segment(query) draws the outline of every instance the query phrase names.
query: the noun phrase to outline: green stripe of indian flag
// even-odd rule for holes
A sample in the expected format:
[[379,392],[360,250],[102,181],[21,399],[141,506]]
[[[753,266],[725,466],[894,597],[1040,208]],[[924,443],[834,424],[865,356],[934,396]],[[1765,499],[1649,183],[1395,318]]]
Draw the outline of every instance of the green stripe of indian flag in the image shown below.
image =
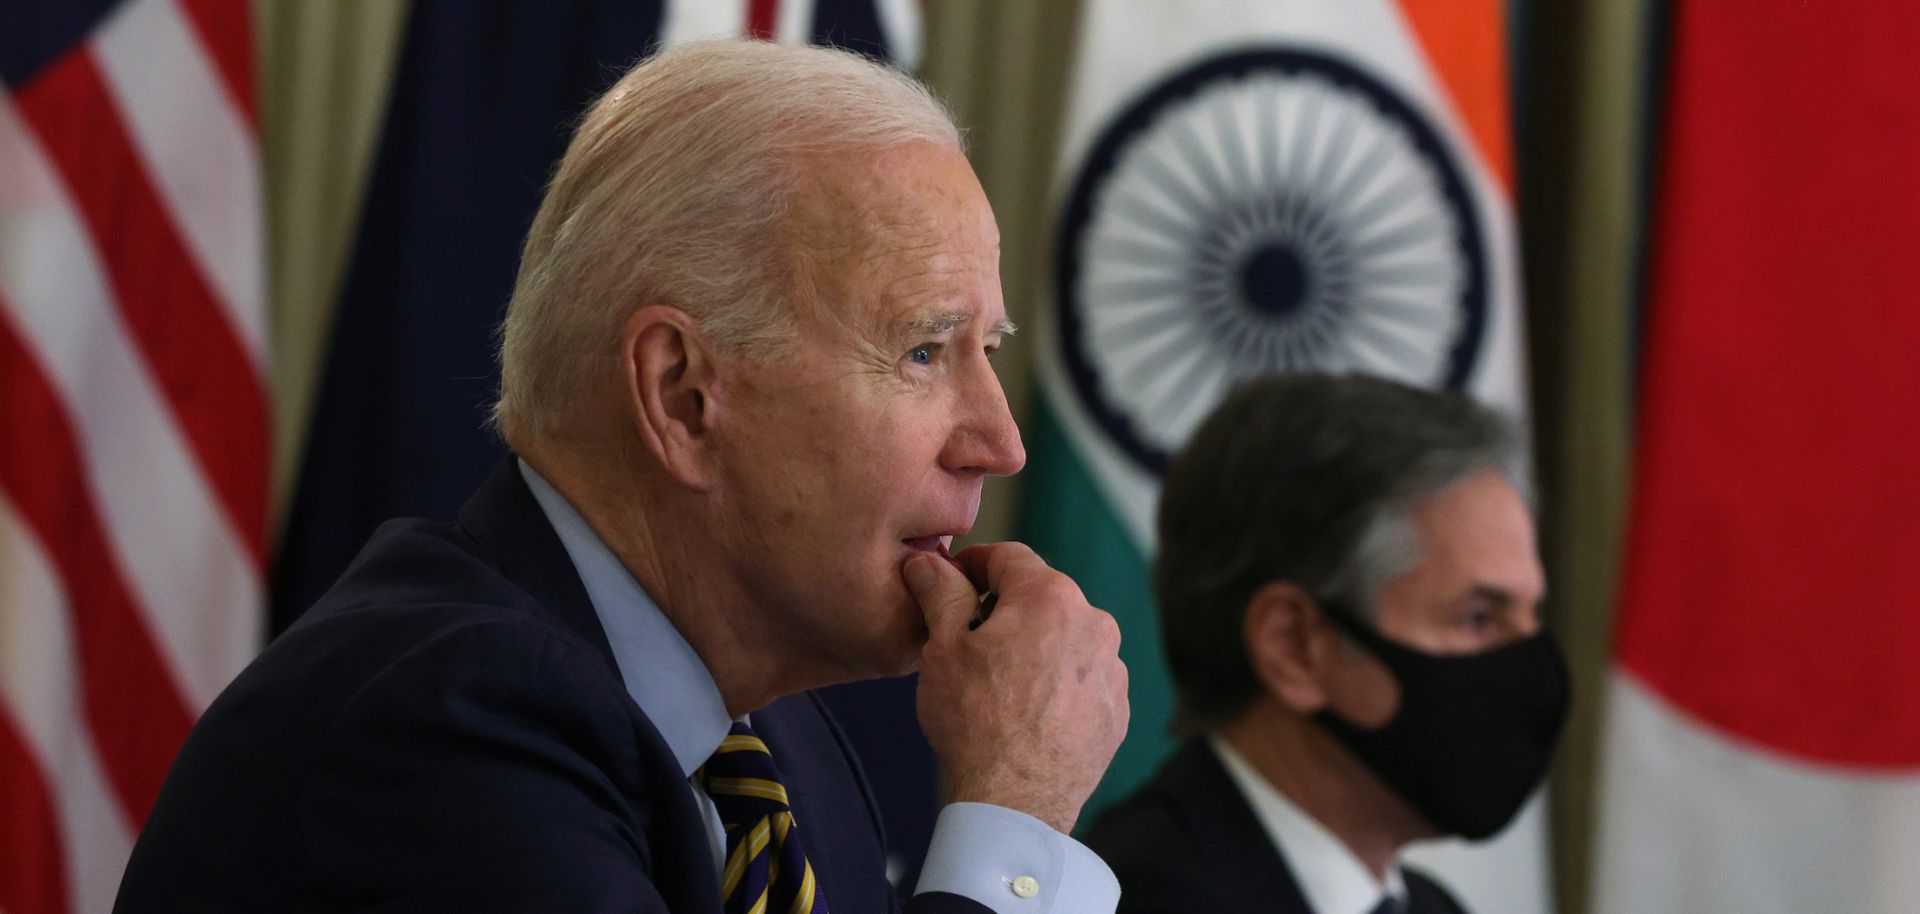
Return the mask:
[[[1487,167],[1400,5],[1392,0],[1353,0],[1337,4],[1277,4],[1261,0],[1219,0],[1197,5],[1138,0],[1085,0],[1056,176],[1056,195],[1071,186],[1097,138],[1120,109],[1160,79],[1207,56],[1261,42],[1336,54],[1390,84],[1432,119],[1466,169],[1468,192],[1474,197],[1487,254],[1488,307],[1477,367],[1464,386],[1476,396],[1526,421],[1517,253],[1510,197]],[[1128,736],[1082,818],[1083,823],[1147,778],[1172,745],[1165,732],[1172,694],[1161,653],[1147,570],[1155,545],[1152,518],[1160,484],[1105,437],[1074,392],[1063,370],[1053,289],[1042,289],[1036,346],[1038,390],[1026,429],[1030,458],[1025,476],[1021,537],[1080,584],[1092,602],[1116,615],[1124,634],[1122,654],[1129,668],[1133,717]],[[1491,843],[1471,848],[1452,841],[1421,847],[1408,854],[1435,869],[1471,909],[1540,914],[1550,911],[1543,805],[1538,795],[1516,823]],[[1218,395],[1210,386],[1193,394]]]
[[1084,810],[1079,822],[1089,825],[1101,808],[1122,797],[1151,775],[1172,745],[1166,731],[1172,702],[1172,688],[1164,665],[1149,575],[1149,562],[1096,482],[1076,445],[1043,396],[1035,398],[1024,430],[1030,459],[1022,475],[1025,493],[1019,518],[1020,537],[1051,565],[1078,581],[1090,602],[1114,615],[1124,633],[1120,654],[1129,671],[1131,715],[1129,731],[1103,781]]

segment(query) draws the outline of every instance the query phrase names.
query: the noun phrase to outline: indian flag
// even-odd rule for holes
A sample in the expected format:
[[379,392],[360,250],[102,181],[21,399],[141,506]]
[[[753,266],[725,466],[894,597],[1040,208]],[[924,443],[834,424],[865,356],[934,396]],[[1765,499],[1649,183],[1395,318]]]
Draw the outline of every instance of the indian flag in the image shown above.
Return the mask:
[[[1030,415],[1022,536],[1120,621],[1127,636],[1121,652],[1132,674],[1132,728],[1088,813],[1132,790],[1167,754],[1171,691],[1160,650],[1148,576],[1159,477],[1167,459],[1236,380],[1279,369],[1353,371],[1466,390],[1525,421],[1523,356],[1502,6],[1498,0],[1347,0],[1343,2],[1092,0],[1086,4],[1057,177],[1054,263],[1039,332],[1041,392]],[[1524,912],[1549,910],[1544,815],[1538,798],[1508,832],[1481,848],[1443,843],[1411,855],[1447,882],[1473,910]]]

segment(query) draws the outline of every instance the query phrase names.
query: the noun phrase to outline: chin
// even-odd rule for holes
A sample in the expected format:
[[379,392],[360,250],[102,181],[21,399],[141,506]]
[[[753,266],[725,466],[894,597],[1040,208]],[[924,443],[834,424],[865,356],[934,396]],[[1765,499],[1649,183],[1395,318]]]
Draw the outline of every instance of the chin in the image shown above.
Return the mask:
[[916,608],[909,606],[909,614],[900,618],[900,624],[888,633],[884,643],[875,652],[886,669],[885,676],[905,676],[917,672],[920,664],[920,653],[930,636],[924,622]]
[[896,633],[885,646],[876,652],[884,669],[879,675],[890,677],[906,676],[917,672],[920,662],[920,653],[928,638],[928,633],[923,623],[917,616],[904,634]]
[[869,652],[857,662],[844,665],[845,675],[839,682],[849,682],[902,677],[917,672],[919,664],[919,648],[916,646],[903,654],[899,650],[875,651]]
[[904,676],[918,671],[920,652],[927,640],[928,634],[923,618],[909,597],[903,602],[878,614],[877,624],[862,630],[842,632],[842,638],[832,652],[837,658],[837,665],[851,681]]

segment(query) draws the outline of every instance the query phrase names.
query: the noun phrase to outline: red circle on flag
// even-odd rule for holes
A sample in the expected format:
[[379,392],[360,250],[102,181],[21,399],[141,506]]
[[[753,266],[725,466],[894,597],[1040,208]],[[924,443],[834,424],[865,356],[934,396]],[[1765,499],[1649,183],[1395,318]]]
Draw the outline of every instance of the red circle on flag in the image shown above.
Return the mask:
[[1676,53],[1650,278],[1636,481],[1617,640],[1619,662],[1667,700],[1725,732],[1802,759],[1869,768],[1920,768],[1920,394],[1920,287],[1912,275],[1920,234],[1920,90],[1903,37],[1920,32],[1920,6],[1745,16],[1737,33],[1713,35],[1701,6],[1676,8]]

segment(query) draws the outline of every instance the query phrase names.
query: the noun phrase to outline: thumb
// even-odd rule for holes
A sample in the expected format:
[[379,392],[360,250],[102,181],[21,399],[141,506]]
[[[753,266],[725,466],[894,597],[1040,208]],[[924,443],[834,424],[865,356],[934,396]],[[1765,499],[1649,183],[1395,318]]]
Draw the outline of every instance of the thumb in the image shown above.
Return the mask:
[[903,566],[902,573],[907,589],[920,608],[930,633],[965,628],[978,611],[979,598],[968,578],[949,562],[931,554],[924,553],[909,557]]

